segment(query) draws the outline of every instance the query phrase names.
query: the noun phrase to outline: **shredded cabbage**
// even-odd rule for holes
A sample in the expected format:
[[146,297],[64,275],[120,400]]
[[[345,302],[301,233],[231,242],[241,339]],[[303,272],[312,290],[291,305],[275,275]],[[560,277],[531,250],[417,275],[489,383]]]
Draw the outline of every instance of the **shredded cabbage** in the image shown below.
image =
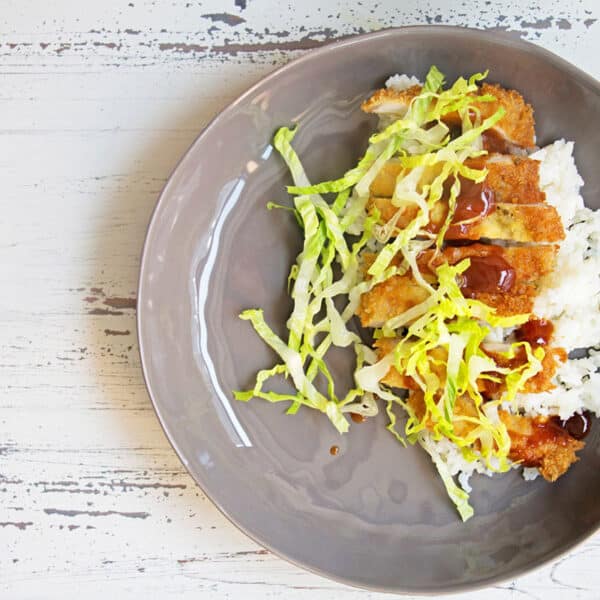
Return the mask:
[[[473,514],[468,493],[457,484],[436,444],[443,439],[449,440],[468,461],[482,460],[488,468],[500,472],[509,469],[510,438],[497,410],[501,403],[512,401],[528,380],[541,370],[544,351],[525,342],[512,343],[502,356],[515,367],[500,367],[486,350],[484,341],[492,327],[510,328],[527,321],[530,315],[498,316],[490,306],[462,295],[458,280],[470,264],[468,258],[455,265],[441,264],[432,278],[421,273],[418,258],[425,249],[440,250],[453,217],[463,178],[481,183],[488,172],[466,166],[467,159],[483,155],[481,136],[505,115],[502,107],[483,121],[475,103],[494,101],[492,96],[478,94],[478,84],[488,72],[460,78],[444,90],[444,75],[434,66],[430,70],[421,91],[410,103],[404,114],[393,115],[392,123],[370,137],[369,146],[357,165],[339,178],[312,185],[292,144],[297,129],[280,128],[274,138],[274,145],[290,171],[294,183],[287,188],[293,199],[293,207],[268,203],[268,208],[283,208],[293,213],[304,233],[303,247],[290,271],[287,284],[294,306],[287,322],[287,342],[275,334],[265,320],[262,310],[245,310],[241,315],[280,359],[277,365],[259,372],[252,389],[234,394],[242,402],[255,397],[274,403],[289,402],[287,414],[295,414],[301,406],[323,412],[341,434],[349,430],[348,412],[371,416],[378,412],[377,399],[385,400],[389,431],[402,443],[418,443],[431,455],[448,493],[464,521]],[[387,321],[375,334],[376,339],[392,338],[394,351],[379,357],[349,326],[364,294],[391,277],[407,274],[427,292],[425,300]],[[369,206],[370,187],[382,168],[392,159],[401,166],[391,201],[397,211],[393,218],[382,224],[378,210]],[[328,366],[328,352],[332,347],[353,348],[355,362],[354,387],[340,395]],[[383,383],[393,367],[414,387],[408,398]],[[443,224],[435,235],[427,229],[432,213],[443,199],[449,205]],[[266,388],[273,377],[286,377],[293,385],[295,393],[279,393]],[[498,384],[503,393],[490,401],[482,396],[481,387],[486,381]],[[443,117],[456,113],[461,121],[460,132],[452,137]],[[415,207],[414,218],[401,228],[399,217],[406,207]],[[394,407],[401,407],[407,416],[401,433]],[[362,264],[366,252],[376,255],[367,270]]]

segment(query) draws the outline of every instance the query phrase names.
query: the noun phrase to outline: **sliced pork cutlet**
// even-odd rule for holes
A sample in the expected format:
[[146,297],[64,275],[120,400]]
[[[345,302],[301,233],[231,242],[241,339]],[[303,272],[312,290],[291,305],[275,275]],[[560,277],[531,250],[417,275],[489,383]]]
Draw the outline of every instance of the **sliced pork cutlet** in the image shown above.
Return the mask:
[[[532,312],[534,300],[543,277],[552,271],[558,247],[553,245],[513,247],[506,247],[474,243],[466,246],[447,247],[437,255],[431,250],[423,252],[418,258],[418,265],[423,276],[435,282],[434,269],[444,263],[454,265],[468,257],[472,263],[460,277],[459,284],[465,296],[479,300],[496,309],[496,314],[506,316]],[[389,278],[361,296],[357,313],[363,327],[381,327],[386,322],[427,299],[429,292],[417,283],[411,273]]]
[[444,263],[455,265],[468,257],[471,266],[461,275],[460,285],[463,295],[479,300],[496,309],[498,315],[512,315],[532,312],[534,299],[538,293],[542,278],[553,271],[559,246],[551,245],[504,247],[502,246],[476,243],[463,246],[448,246],[441,252],[436,255],[433,250],[424,251],[418,261],[432,270]]
[[[447,241],[487,239],[521,243],[554,243],[564,239],[564,228],[556,208],[545,203],[545,195],[539,188],[539,162],[514,156],[495,154],[466,162],[471,168],[488,169],[485,181],[478,183],[459,176],[461,187],[456,203],[453,220],[445,235]],[[415,204],[403,204],[396,206],[391,202],[396,179],[405,172],[399,160],[387,162],[371,186],[372,195],[368,205],[370,211],[379,210],[381,223],[391,223],[395,229],[391,233],[404,229],[418,215],[420,208]],[[442,197],[431,209],[429,223],[426,228],[431,233],[437,233],[446,219],[449,207],[448,203],[449,191],[453,179],[449,178]],[[424,174],[422,184],[428,183],[435,175],[435,171]]]
[[[563,240],[565,236],[563,224],[555,207],[543,203],[529,204],[496,203],[490,200],[491,194],[476,184],[468,186],[476,191],[461,195],[457,200],[454,217],[444,236],[445,241],[476,240],[484,239],[495,241],[522,243],[554,243]],[[372,213],[376,208],[379,212],[381,224],[388,223],[393,224],[392,238],[395,232],[405,229],[419,214],[419,207],[414,204],[397,207],[392,204],[392,199],[385,197],[370,197],[367,210]],[[433,234],[438,232],[446,220],[448,209],[448,202],[440,199],[430,213],[430,218],[426,230]]]
[[[552,418],[515,415],[500,409],[499,415],[506,428],[511,442],[509,459],[523,466],[537,468],[542,476],[548,481],[553,482],[566,472],[572,464],[578,460],[576,453],[584,447],[584,442],[573,437]],[[460,417],[477,417],[477,409],[469,396],[461,396],[455,402],[454,413],[457,418],[453,421],[454,433],[459,436],[467,436],[476,425],[460,419]],[[418,418],[422,419],[426,413],[422,390],[411,390],[408,395],[408,403]],[[431,423],[427,427],[433,427]]]
[[[556,210],[545,203],[545,195],[539,187],[539,162],[523,156],[535,147],[533,111],[518,92],[485,83],[474,96],[491,95],[496,99],[492,102],[479,101],[475,97],[473,103],[482,121],[501,107],[507,112],[502,119],[482,136],[482,145],[489,155],[469,160],[467,166],[488,171],[482,184],[461,181],[461,187],[468,190],[468,209],[477,213],[476,218],[466,218],[459,196],[455,218],[445,238],[448,242],[484,239],[511,242],[544,243],[548,245],[507,247],[479,243],[448,246],[440,252],[425,251],[418,258],[419,269],[426,280],[435,285],[435,268],[444,263],[454,265],[468,257],[472,263],[458,279],[464,296],[474,298],[496,309],[498,315],[511,315],[531,312],[542,278],[553,270],[558,246],[552,244],[564,239],[564,229]],[[554,418],[522,416],[499,410],[499,415],[511,438],[510,459],[524,466],[537,468],[545,479],[555,482],[578,458],[576,453],[585,446]],[[429,293],[409,273],[389,279],[362,296],[358,313],[364,327],[378,327],[426,299]],[[394,206],[391,201],[398,177],[404,173],[401,160],[390,160],[371,184],[370,210],[378,209],[382,222],[401,230],[419,213],[415,205]],[[419,85],[403,91],[380,90],[363,104],[363,110],[393,119],[404,116],[412,100],[422,91]],[[537,393],[554,388],[553,378],[559,365],[568,359],[566,351],[536,337],[535,344],[545,345],[541,371],[527,381],[522,392]],[[424,395],[417,382],[392,366],[382,381],[387,386],[408,389],[408,405],[421,420],[425,414]],[[516,368],[527,361],[525,349],[520,347],[511,356],[508,344],[485,343],[481,349],[495,361],[499,368]],[[477,417],[477,408],[469,395],[456,398],[453,424],[455,434],[466,436],[476,425],[460,417]],[[430,213],[429,231],[435,234],[444,222],[448,211],[448,189]],[[478,389],[484,398],[500,399],[506,388],[500,381],[478,378]],[[443,381],[446,376],[447,349],[440,347],[431,351],[430,369]],[[374,344],[380,359],[393,352],[398,342],[397,338],[379,338]],[[442,121],[455,131],[461,127],[461,119],[457,112],[443,116]]]
[[507,428],[511,441],[509,458],[525,467],[535,467],[546,480],[552,482],[565,473],[573,463],[578,460],[576,453],[584,447],[584,442],[573,437],[551,417],[533,417],[516,415],[503,411],[499,411],[500,418]]
[[[526,393],[538,393],[551,390],[555,387],[552,381],[558,367],[567,360],[567,354],[563,348],[545,348],[545,353],[542,363],[542,370],[526,382],[521,392]],[[510,346],[504,344],[494,347],[486,344],[483,348],[484,352],[493,359],[500,368],[509,367],[513,369],[525,364],[527,360],[526,351],[520,346],[511,359],[505,355]],[[387,385],[396,388],[418,390],[419,386],[411,377],[401,373],[392,365],[381,382]],[[481,377],[478,381],[478,390],[484,397],[492,399],[499,399],[506,388],[505,384]],[[445,380],[446,374],[447,351],[442,346],[432,350],[432,357],[431,368],[441,381]],[[381,338],[376,340],[374,345],[379,359],[393,352],[399,342],[398,338]],[[499,375],[498,373],[490,372],[485,375]]]
[[[532,108],[517,91],[503,88],[498,85],[484,83],[474,95],[473,106],[479,113],[482,120],[492,116],[500,106],[505,109],[505,115],[490,129],[482,135],[483,148],[489,151],[505,153],[518,153],[535,149],[535,137],[533,112]],[[389,116],[393,118],[402,118],[406,113],[412,100],[421,92],[421,86],[417,85],[402,91],[387,88],[378,90],[367,100],[362,105],[363,111],[381,116]],[[451,127],[459,127],[461,123],[461,117],[456,111],[442,117],[442,121]],[[477,98],[486,95],[494,95],[495,101],[482,101]]]
[[[484,182],[494,192],[496,203],[527,204],[536,204],[545,201],[545,193],[541,191],[539,175],[540,161],[526,157],[494,153],[465,161],[465,165],[474,169],[487,169],[487,175]],[[404,171],[401,161],[397,159],[392,159],[386,163],[375,178],[370,187],[371,195],[378,197],[392,197],[398,176]]]

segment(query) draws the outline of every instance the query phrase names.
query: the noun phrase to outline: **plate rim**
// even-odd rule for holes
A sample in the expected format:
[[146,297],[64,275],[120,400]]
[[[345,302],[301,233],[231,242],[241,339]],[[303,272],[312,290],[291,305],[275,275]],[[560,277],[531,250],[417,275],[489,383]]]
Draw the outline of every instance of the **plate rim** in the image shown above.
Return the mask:
[[347,578],[341,577],[302,562],[272,547],[268,540],[261,540],[259,536],[249,531],[216,500],[208,490],[201,476],[192,472],[179,448],[174,435],[168,428],[161,412],[160,401],[151,388],[148,373],[149,369],[141,324],[144,319],[144,303],[139,301],[144,297],[145,274],[150,251],[150,238],[157,221],[156,216],[168,197],[169,188],[182,163],[195,149],[205,135],[216,126],[223,116],[229,114],[260,88],[279,77],[281,73],[293,70],[299,65],[317,59],[321,55],[336,49],[361,44],[371,40],[419,33],[429,35],[439,32],[482,38],[486,41],[494,40],[506,45],[522,49],[528,53],[535,55],[569,73],[600,96],[600,81],[567,60],[541,46],[507,32],[451,25],[409,25],[350,35],[307,51],[300,56],[292,59],[263,76],[216,112],[177,161],[170,173],[159,195],[149,218],[140,255],[137,289],[136,332],[141,369],[145,387],[162,430],[182,465],[195,483],[209,500],[228,521],[256,544],[268,550],[275,556],[299,568],[334,582],[354,588],[374,592],[405,595],[436,596],[483,590],[492,585],[503,584],[549,565],[563,557],[600,531],[600,523],[565,546],[548,554],[545,558],[517,568],[510,573],[475,582],[458,584],[443,590],[433,588],[418,590],[396,589],[374,585],[363,585]]

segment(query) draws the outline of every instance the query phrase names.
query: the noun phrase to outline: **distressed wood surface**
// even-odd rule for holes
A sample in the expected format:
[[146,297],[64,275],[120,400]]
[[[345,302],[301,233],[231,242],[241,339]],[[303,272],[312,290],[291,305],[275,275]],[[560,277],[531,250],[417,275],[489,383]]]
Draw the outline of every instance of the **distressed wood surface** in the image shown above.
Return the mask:
[[[345,36],[390,26],[429,23],[459,24],[503,30],[546,46],[599,78],[600,10],[594,0],[530,3],[413,1],[281,3],[269,0],[192,1],[108,0],[101,2],[2,0],[0,15],[0,171],[2,179],[0,242],[0,598],[134,597],[279,598],[373,598],[382,596],[341,586],[292,566],[257,546],[226,521],[186,474],[161,431],[142,382],[135,335],[135,292],[140,250],[149,216],[166,177],[199,131],[220,108],[263,75],[306,50]],[[486,598],[600,598],[600,534],[565,557],[522,578],[485,591]],[[465,594],[455,598],[478,598],[481,594]]]

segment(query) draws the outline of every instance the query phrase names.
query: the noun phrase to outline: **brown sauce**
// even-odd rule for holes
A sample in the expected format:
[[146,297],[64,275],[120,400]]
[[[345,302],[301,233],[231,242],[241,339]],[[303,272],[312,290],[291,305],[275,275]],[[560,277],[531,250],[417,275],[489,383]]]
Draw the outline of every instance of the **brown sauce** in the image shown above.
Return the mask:
[[452,222],[454,224],[458,224],[462,222],[484,217],[491,213],[494,209],[495,197],[494,191],[484,182],[478,183],[468,179],[461,178],[461,191],[457,199],[455,210]]
[[360,414],[356,413],[350,413],[351,418],[353,422],[357,423],[361,423],[365,421],[366,419],[366,417]]
[[478,157],[470,158],[465,161],[465,165],[469,167],[469,168],[481,170],[486,168],[487,164],[488,156],[480,156]]
[[479,293],[507,293],[512,289],[515,279],[515,271],[503,257],[497,254],[493,254],[486,256],[474,256],[470,257],[470,266],[461,276],[459,284],[462,292],[465,297],[473,298]]
[[[460,190],[456,203],[451,225],[446,234],[445,238],[451,240],[464,237],[468,233],[469,229],[495,210],[495,192],[485,181],[477,183],[470,179],[459,176]],[[454,178],[450,177],[445,181],[442,200],[448,201]],[[433,233],[438,233],[442,222],[431,222],[426,228]]]
[[512,443],[518,451],[518,458],[521,462],[523,466],[531,467],[535,467],[539,466],[539,456],[538,447],[545,445],[552,445],[558,447],[567,447],[569,444],[569,436],[565,429],[561,427],[551,418],[549,419],[541,417],[533,420],[531,424],[532,430],[524,437],[517,433],[511,432],[511,437]]
[[331,455],[335,456],[336,455],[339,453],[339,446],[335,445],[334,445],[332,446],[331,446],[329,451]]
[[468,233],[470,228],[495,210],[495,195],[493,190],[484,182],[476,183],[469,179],[461,178],[461,191],[457,199],[451,227],[448,230],[446,237],[451,240],[454,237],[461,237]]
[[562,420],[558,417],[553,417],[552,419],[553,423],[568,433],[572,437],[578,440],[585,438],[588,434],[591,428],[591,422],[592,416],[589,411],[585,411],[581,414],[576,414],[566,420]]
[[568,447],[570,443],[570,437],[566,431],[560,427],[556,425],[552,419],[537,418],[533,420],[530,428],[525,435],[512,431],[510,432],[511,442],[511,448],[509,456],[512,460],[517,460],[522,466],[529,467],[541,467],[540,451],[540,447],[563,448]]
[[537,448],[542,445],[549,444],[555,446],[568,447],[571,439],[581,440],[588,434],[591,427],[591,414],[586,411],[580,415],[575,415],[566,420],[562,420],[558,417],[544,418],[540,417],[532,421],[532,431],[525,437],[526,443],[518,443],[520,436],[511,432],[511,438],[518,451],[518,458],[524,466],[539,467],[539,459]]
[[527,341],[533,346],[549,345],[554,329],[554,327],[551,321],[544,319],[532,319],[519,327],[514,334],[519,341]]
[[483,148],[488,151],[503,154],[511,154],[511,144],[501,135],[494,129],[486,130],[482,135]]

